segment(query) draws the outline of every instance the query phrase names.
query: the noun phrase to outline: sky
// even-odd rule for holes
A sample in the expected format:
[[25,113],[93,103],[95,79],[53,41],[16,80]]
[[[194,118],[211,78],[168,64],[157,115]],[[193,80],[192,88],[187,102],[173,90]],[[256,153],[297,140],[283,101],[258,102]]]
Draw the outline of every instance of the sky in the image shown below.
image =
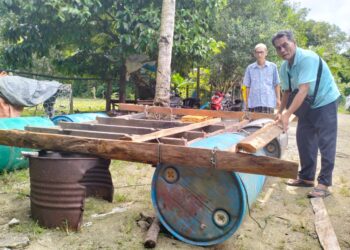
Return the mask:
[[288,0],[292,3],[299,3],[301,8],[305,8],[309,9],[309,13],[306,19],[312,19],[316,21],[325,21],[329,23],[334,24],[340,27],[342,31],[347,32],[345,33],[350,34],[350,19],[349,15],[350,11],[350,0]]

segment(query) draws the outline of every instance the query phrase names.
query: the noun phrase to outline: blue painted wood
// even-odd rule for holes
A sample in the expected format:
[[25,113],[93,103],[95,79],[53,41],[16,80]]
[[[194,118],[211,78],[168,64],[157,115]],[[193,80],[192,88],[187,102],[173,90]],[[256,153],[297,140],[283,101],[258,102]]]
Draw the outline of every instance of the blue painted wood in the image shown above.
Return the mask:
[[[153,205],[161,222],[173,236],[187,243],[195,245],[207,246],[217,244],[222,242],[229,238],[240,226],[247,211],[248,203],[251,205],[256,199],[262,188],[265,180],[265,176],[249,174],[244,174],[204,168],[191,168],[183,166],[171,166],[163,164],[159,164],[153,177],[152,186],[152,199]],[[245,134],[233,133],[225,133],[202,139],[189,145],[191,147],[206,148],[224,150],[231,147],[245,137]],[[263,150],[258,154],[264,154]]]
[[[26,168],[30,165],[28,159],[21,155],[21,151],[36,151],[35,149],[23,148],[6,146],[0,145],[0,173],[4,171],[12,171],[16,169]],[[14,129],[19,130],[23,130],[27,126],[31,126],[50,127],[54,126],[53,122],[50,119],[42,117],[17,117],[13,118],[0,118],[0,129],[10,130]]]

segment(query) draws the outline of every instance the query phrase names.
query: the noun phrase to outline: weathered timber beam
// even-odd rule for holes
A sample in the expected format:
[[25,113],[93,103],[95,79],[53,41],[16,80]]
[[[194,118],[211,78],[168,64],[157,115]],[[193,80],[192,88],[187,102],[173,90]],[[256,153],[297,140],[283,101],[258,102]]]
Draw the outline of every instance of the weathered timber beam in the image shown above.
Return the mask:
[[315,215],[315,226],[318,237],[322,247],[322,249],[327,250],[341,250],[338,240],[332,225],[322,198],[320,197],[318,198],[314,198],[310,199]]
[[238,130],[247,125],[250,121],[246,119],[243,120],[239,122],[225,122],[224,120],[223,124],[225,125],[225,131],[229,132],[233,132]]
[[66,135],[77,136],[93,138],[110,139],[119,139],[122,137],[124,137],[128,135],[124,133],[114,133],[95,131],[82,130],[68,129],[64,129],[57,127],[44,128],[38,127],[32,127],[26,126],[25,130],[33,132],[45,133],[49,133]]
[[61,122],[60,121],[59,126],[64,129],[87,130],[91,131],[110,132],[117,133],[132,134],[141,135],[154,132],[158,130],[152,128],[134,127],[123,126],[111,125],[91,124],[81,123]]
[[206,133],[201,131],[187,131],[185,132],[184,132],[172,135],[172,137],[177,138],[184,138],[188,140],[189,141],[199,138],[202,138],[206,136]]
[[[247,173],[258,174],[288,178],[297,178],[298,164],[296,163],[264,156],[257,156],[249,154],[224,151],[216,151],[214,154],[211,149],[193,148],[182,146],[177,146],[164,144],[144,143],[137,143],[128,141],[101,139],[97,139],[54,134],[36,133],[27,131],[15,130],[0,130],[0,144],[10,146],[70,152],[89,154],[108,159],[114,159],[152,164],[160,163],[194,167],[215,168],[219,170],[234,171]],[[212,159],[214,156],[217,164],[213,165]]]
[[[196,135],[182,134],[177,134],[173,136],[177,136],[175,137],[181,136],[188,139],[186,140],[189,141],[199,140],[204,137],[212,136],[218,134],[228,132],[234,132],[241,128],[250,122],[248,121],[250,120],[242,120],[240,123],[232,122],[227,123],[227,122],[224,124],[225,128],[223,129],[216,130],[212,132],[208,133],[206,133],[202,131],[189,131],[187,132],[192,132],[203,133],[201,134]],[[234,150],[232,151],[236,151],[236,146],[234,146]]]
[[177,121],[167,121],[159,120],[139,119],[120,119],[104,117],[97,117],[98,124],[114,125],[129,126],[133,126],[151,128],[158,128],[162,129],[167,128],[184,126],[192,123],[185,123]]
[[[59,134],[66,135],[77,136],[93,138],[110,139],[119,139],[123,137],[127,136],[127,134],[117,133],[113,133],[94,131],[81,130],[67,129],[63,129],[59,127],[41,128],[43,127],[32,127],[29,126],[25,127],[26,132],[27,131],[43,133]],[[162,137],[158,139],[162,143],[176,145],[183,145],[183,146],[187,145],[187,140],[183,138]]]
[[183,138],[179,138],[167,137],[161,137],[163,138],[159,138],[159,142],[166,144],[176,145],[180,145],[185,146],[187,145],[187,140]]
[[164,129],[152,133],[141,135],[135,135],[127,137],[125,139],[134,141],[135,142],[142,142],[151,140],[166,136],[172,135],[183,132],[199,128],[201,128],[217,123],[221,122],[221,118],[216,118],[212,119],[197,123],[193,123],[185,126],[172,128]]
[[122,115],[118,116],[112,118],[116,119],[141,119],[146,117],[145,113],[141,112],[142,113],[135,113],[124,115]]
[[[172,115],[194,115],[201,116],[218,117],[222,118],[241,119],[247,115],[243,112],[227,111],[220,111],[208,110],[192,109],[172,108],[153,106],[136,105],[120,103],[119,106],[119,110],[126,111],[141,112],[154,113],[158,113]],[[249,119],[254,119],[252,120],[263,118],[268,118],[273,119],[276,117],[272,114],[256,113],[249,113]]]
[[216,131],[223,130],[225,129],[225,125],[218,124],[216,125],[212,125],[201,128],[199,129],[207,133],[211,133]]
[[[274,122],[272,122],[265,125],[265,126],[251,134],[242,140],[237,144],[236,149],[238,151],[243,150],[250,153],[256,153],[257,151],[265,146],[275,138],[279,136],[283,131],[283,130],[280,125],[279,125]],[[290,118],[290,123],[295,117],[293,114]]]

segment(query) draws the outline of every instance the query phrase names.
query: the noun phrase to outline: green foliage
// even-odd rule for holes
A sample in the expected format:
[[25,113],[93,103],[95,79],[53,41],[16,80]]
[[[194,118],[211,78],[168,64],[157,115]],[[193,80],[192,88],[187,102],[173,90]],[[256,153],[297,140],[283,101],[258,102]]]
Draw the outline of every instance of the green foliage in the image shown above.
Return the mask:
[[[179,73],[173,74],[171,80],[173,90],[174,88],[179,93],[182,98],[186,98],[187,93],[190,98],[193,95],[196,90],[197,84],[197,69],[191,71],[186,78],[182,77]],[[204,100],[208,98],[208,94],[210,91],[210,69],[208,68],[200,68],[200,100]]]
[[[87,0],[83,1],[73,0],[64,1],[60,0],[40,0],[32,1],[6,0],[4,5],[0,9],[0,14],[3,18],[2,34],[4,39],[10,43],[4,49],[4,59],[9,67],[29,69],[35,67],[33,58],[47,57],[51,59],[49,67],[53,67],[61,73],[71,75],[109,77],[117,78],[120,73],[120,68],[130,54],[147,54],[151,59],[155,60],[157,56],[160,21],[161,0],[149,1],[140,0],[134,1],[124,0],[120,1],[104,0]],[[225,4],[225,0],[189,1],[177,1],[177,17],[174,46],[174,64],[183,66],[173,68],[184,72],[190,69],[189,65],[207,58],[210,51],[215,50],[215,41],[210,35],[210,25],[214,23],[215,15]],[[84,84],[77,83],[75,89],[80,96],[87,92],[88,87],[78,86]]]
[[[152,61],[157,59],[160,19],[162,0],[123,0],[119,1],[107,0],[36,0],[32,1],[4,0],[0,6],[0,66],[18,69],[30,69],[37,72],[75,76],[108,78],[119,79],[122,67],[127,57],[134,54],[147,55]],[[197,66],[210,69],[210,78],[203,81],[203,89],[207,90],[210,82],[219,89],[226,90],[232,86],[241,82],[246,67],[255,60],[251,52],[256,44],[262,42],[268,46],[269,51],[268,60],[281,64],[281,60],[277,56],[270,40],[277,30],[290,29],[294,31],[299,46],[315,50],[327,61],[338,83],[350,83],[350,67],[348,45],[349,37],[336,26],[324,22],[306,21],[307,9],[300,8],[298,4],[291,4],[285,0],[250,0],[246,1],[218,0],[178,0],[176,4],[176,16],[172,62],[172,70],[184,79],[180,80],[176,74],[172,80],[173,84],[191,88],[196,85],[196,78],[188,75]],[[78,82],[73,84],[75,96],[91,96],[91,88],[96,87],[96,96],[101,97],[106,93],[105,80],[94,82]],[[128,99],[135,95],[134,83],[139,84],[137,79],[129,83],[127,90]],[[113,92],[119,91],[120,80],[115,80]]]
[[218,89],[228,89],[230,86],[223,86],[226,82],[230,85],[237,84],[241,81],[246,67],[256,59],[253,56],[253,49],[257,43],[265,43],[269,49],[269,55],[268,60],[277,61],[277,56],[271,43],[271,38],[274,33],[281,29],[285,29],[299,26],[300,20],[305,16],[304,12],[295,12],[285,1],[279,0],[256,0],[252,1],[231,1],[229,7],[224,10],[221,14],[221,18],[217,23],[215,28],[216,32],[216,39],[223,41],[226,45],[221,54],[217,55],[211,63],[212,75],[212,80]]
[[350,82],[348,83],[342,83],[338,84],[339,89],[341,94],[345,97],[350,95]]

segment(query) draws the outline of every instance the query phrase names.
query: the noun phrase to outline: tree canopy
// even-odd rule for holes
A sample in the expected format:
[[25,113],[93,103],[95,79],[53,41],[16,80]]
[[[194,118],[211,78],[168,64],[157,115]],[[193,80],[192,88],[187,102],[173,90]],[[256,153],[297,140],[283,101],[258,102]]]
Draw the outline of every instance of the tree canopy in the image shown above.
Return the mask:
[[[68,76],[92,76],[104,79],[113,79],[119,91],[119,98],[125,100],[127,82],[125,64],[127,58],[133,55],[144,55],[155,61],[157,57],[162,0],[33,0],[29,1],[13,0],[3,0],[0,6],[0,65],[4,68],[21,69],[53,73]],[[172,58],[172,73],[181,75],[185,82],[191,82],[193,69],[199,67],[210,76],[204,85],[202,89],[210,89],[205,84],[214,83],[219,88],[226,88],[241,81],[246,66],[253,61],[252,50],[257,43],[264,42],[269,48],[269,60],[280,63],[271,44],[270,39],[275,32],[282,29],[290,29],[294,31],[299,46],[315,50],[327,60],[339,83],[349,83],[349,54],[348,50],[349,36],[334,25],[310,20],[306,20],[307,10],[292,6],[285,0],[192,0],[194,1],[178,0],[176,6],[175,27]],[[39,64],[44,66],[38,68]]]

